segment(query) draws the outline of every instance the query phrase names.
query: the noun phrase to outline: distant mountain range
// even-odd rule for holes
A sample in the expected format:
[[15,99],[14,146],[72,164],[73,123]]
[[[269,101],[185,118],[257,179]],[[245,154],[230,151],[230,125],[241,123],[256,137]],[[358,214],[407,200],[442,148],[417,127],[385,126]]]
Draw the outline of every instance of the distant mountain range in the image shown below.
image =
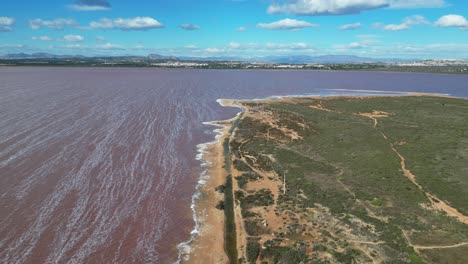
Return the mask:
[[237,61],[250,62],[273,63],[303,64],[308,63],[339,64],[366,63],[377,63],[379,62],[384,63],[397,62],[420,61],[413,59],[404,59],[384,58],[380,59],[372,58],[361,57],[352,55],[327,55],[319,56],[297,55],[291,55],[289,56],[275,56],[253,57],[206,57],[202,58],[192,57],[181,57],[180,60],[208,61]]
[[280,56],[248,57],[230,57],[226,56],[214,57],[186,57],[166,56],[158,54],[150,54],[147,56],[125,56],[107,57],[103,56],[93,57],[89,57],[78,55],[58,55],[47,53],[35,53],[31,54],[19,53],[14,54],[8,54],[4,56],[0,56],[0,59],[69,59],[78,58],[83,59],[104,58],[137,59],[146,59],[158,61],[228,61],[244,62],[275,63],[301,64],[310,63],[333,64],[373,63],[391,63],[400,62],[421,61],[416,59],[375,58],[369,58],[350,55],[332,55],[314,56],[302,55]]
[[16,53],[14,54],[8,54],[4,56],[0,56],[1,59],[51,59],[76,58],[85,58],[85,56],[77,55],[58,55],[47,53],[35,53],[31,54],[21,53]]

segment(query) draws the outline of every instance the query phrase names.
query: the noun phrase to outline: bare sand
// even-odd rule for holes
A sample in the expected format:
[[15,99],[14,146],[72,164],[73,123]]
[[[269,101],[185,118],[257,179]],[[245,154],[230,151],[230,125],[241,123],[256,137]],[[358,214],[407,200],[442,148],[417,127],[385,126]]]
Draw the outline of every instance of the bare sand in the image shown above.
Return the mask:
[[[224,167],[225,163],[224,150],[223,143],[229,134],[232,124],[238,117],[238,116],[228,120],[211,122],[209,124],[220,127],[215,131],[220,134],[216,142],[209,144],[204,155],[204,159],[208,164],[208,179],[205,185],[200,187],[201,196],[197,202],[196,206],[200,223],[200,229],[199,234],[194,240],[191,245],[191,251],[188,259],[185,263],[201,263],[205,264],[212,263],[229,263],[228,257],[225,253],[224,244],[225,226],[224,211],[217,209],[216,206],[218,202],[224,200],[224,194],[220,193],[215,190],[219,185],[225,185],[228,173]],[[223,100],[219,103],[227,107],[241,107],[235,101],[227,100]],[[240,223],[242,221],[236,221],[236,227]],[[237,232],[238,234],[243,232]]]
[[[222,145],[221,143],[210,144],[207,150],[206,158],[210,163],[208,171],[209,179],[206,184],[201,187],[201,196],[197,202],[197,207],[200,224],[200,233],[194,240],[191,245],[192,249],[187,262],[190,263],[228,263],[227,257],[224,251],[224,211],[216,209],[216,204],[220,201],[224,199],[223,195],[215,191],[216,186],[225,184],[226,172],[223,168],[224,161]],[[219,140],[225,140],[223,135]],[[228,130],[228,127],[221,130]]]

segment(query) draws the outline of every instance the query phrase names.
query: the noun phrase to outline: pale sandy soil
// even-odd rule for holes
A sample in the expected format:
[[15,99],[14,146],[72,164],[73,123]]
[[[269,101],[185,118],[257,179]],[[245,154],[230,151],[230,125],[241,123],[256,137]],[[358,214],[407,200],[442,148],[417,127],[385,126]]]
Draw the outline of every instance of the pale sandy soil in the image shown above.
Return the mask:
[[[209,180],[201,188],[202,197],[197,201],[197,209],[200,221],[200,233],[191,244],[192,249],[187,263],[198,263],[202,264],[219,263],[228,263],[228,259],[225,253],[224,246],[224,232],[225,226],[224,211],[216,209],[217,202],[224,200],[224,195],[215,191],[215,188],[226,183],[227,172],[223,167],[225,163],[224,154],[223,143],[227,136],[233,121],[239,117],[234,118],[226,121],[212,122],[211,124],[221,127],[217,131],[222,134],[218,141],[208,146],[204,159],[210,164],[208,170]],[[230,107],[236,107],[235,102],[228,100],[223,100],[222,105]]]
[[197,209],[199,213],[200,225],[200,234],[195,239],[192,244],[192,250],[187,263],[229,263],[224,250],[224,212],[215,208],[216,204],[225,197],[214,190],[218,185],[224,185],[227,173],[223,167],[224,163],[223,147],[222,143],[229,128],[228,126],[221,129],[224,134],[217,143],[210,145],[207,150],[207,154],[205,154],[205,158],[210,164],[208,172],[209,178],[207,182],[201,189],[202,195],[197,204]]
[[389,117],[389,116],[394,115],[393,114],[382,111],[377,111],[375,110],[369,113],[354,113],[354,115],[356,115],[366,117],[372,119],[374,122],[374,127],[375,129],[378,125],[378,118]]
[[[245,116],[247,116],[259,122],[268,124],[271,127],[280,131],[292,140],[296,140],[301,139],[303,138],[295,131],[286,127],[280,125],[279,123],[279,119],[273,115],[274,114],[270,111],[263,110],[261,111],[256,111],[255,113],[251,113],[247,110],[245,114]],[[268,139],[271,135],[267,135]],[[304,123],[300,125],[304,126]]]

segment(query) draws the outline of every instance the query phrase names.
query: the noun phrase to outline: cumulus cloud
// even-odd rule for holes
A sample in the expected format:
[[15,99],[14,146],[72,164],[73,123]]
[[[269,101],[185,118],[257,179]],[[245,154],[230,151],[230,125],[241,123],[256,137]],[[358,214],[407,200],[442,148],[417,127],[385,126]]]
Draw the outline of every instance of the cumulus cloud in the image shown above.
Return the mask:
[[48,36],[34,36],[33,35],[32,40],[39,41],[53,41],[53,39]]
[[352,49],[359,49],[364,48],[367,46],[362,43],[358,42],[353,42],[349,44],[348,47]]
[[191,50],[199,48],[195,45],[191,44],[192,45],[188,45],[184,46],[184,49],[188,49]]
[[77,27],[79,26],[77,22],[76,21],[72,19],[58,18],[59,19],[49,20],[35,19],[29,21],[29,24],[32,29],[37,30],[43,27],[46,27],[57,30],[62,30],[66,27]]
[[423,58],[432,58],[437,57],[446,59],[451,58],[463,58],[468,56],[468,44],[464,43],[431,43],[433,44],[417,45],[410,45],[412,44],[404,45],[394,46],[390,48],[384,52],[392,53],[392,51],[396,55],[408,55]]
[[454,27],[464,29],[468,29],[468,20],[463,16],[454,14],[451,14],[440,17],[435,23],[436,26],[441,27]]
[[334,45],[333,48],[338,52],[345,52],[349,50],[363,49],[368,47],[367,45],[361,42],[351,42],[351,43],[343,45]]
[[246,31],[250,28],[256,26],[254,25],[248,24],[243,26],[242,26],[236,29],[237,32],[242,32]]
[[101,36],[97,36],[94,38],[98,41],[105,41],[106,40],[105,37]]
[[231,49],[238,49],[242,47],[242,44],[240,43],[234,42],[232,42],[228,44],[227,47]]
[[195,25],[191,24],[181,24],[180,27],[181,28],[185,30],[192,31],[200,29],[200,26]]
[[297,1],[287,2],[283,4],[273,4],[268,7],[268,13],[273,14],[280,14],[311,15],[338,15],[358,13],[362,11],[388,7],[389,5],[387,0],[295,0]]
[[381,42],[378,40],[378,36],[372,35],[359,35],[355,37],[357,37],[357,41],[352,42],[348,44],[338,44],[333,46],[337,52],[346,52],[354,50],[367,49],[369,49],[375,46]]
[[69,6],[70,9],[77,11],[98,11],[107,10],[111,9],[111,4],[106,0],[79,0],[75,2],[75,4]]
[[261,23],[257,24],[258,29],[259,28],[273,30],[299,30],[305,28],[314,27],[318,27],[318,25],[303,21],[292,19],[285,19],[270,23]]
[[106,43],[101,45],[96,45],[96,47],[100,49],[111,50],[124,50],[126,49],[122,46],[110,43]]
[[385,8],[420,8],[441,7],[445,5],[444,0],[294,0],[290,1],[282,1],[279,3],[276,1],[268,7],[268,13],[273,14],[290,14],[307,16],[322,15],[337,15],[356,14],[364,11]]
[[210,56],[213,54],[219,55],[224,54],[231,56],[235,55],[238,56],[243,56],[251,54],[257,54],[261,53],[266,54],[276,54],[301,53],[315,52],[317,50],[313,45],[305,43],[300,42],[294,43],[247,43],[231,42],[223,46],[202,48],[194,46],[188,46],[183,49],[189,50],[193,53],[198,53],[198,55],[204,54]]
[[446,4],[444,0],[392,0],[388,1],[391,8],[398,9],[403,9],[422,8],[438,8],[446,6]]
[[70,42],[80,42],[84,40],[84,37],[79,35],[66,35],[60,40]]
[[297,51],[314,51],[315,47],[309,44],[300,42],[294,43],[244,43],[232,42],[222,47],[215,47],[207,48],[201,51],[212,53],[235,52],[254,52],[259,53],[257,52],[269,53],[267,52],[281,53]]
[[268,43],[264,46],[268,49],[279,50],[305,50],[314,48],[310,45],[305,43],[299,42],[297,43],[285,43],[287,44],[279,43]]
[[347,24],[343,25],[338,28],[340,30],[353,30],[358,29],[362,27],[362,24],[360,23],[354,23],[350,24]]
[[13,26],[15,22],[16,21],[12,18],[8,17],[0,17],[0,32],[4,32],[11,31],[13,30]]
[[147,30],[159,28],[163,28],[165,26],[158,21],[150,17],[136,17],[134,18],[130,18],[126,19],[122,18],[112,19],[103,18],[98,21],[94,21],[90,23],[90,27],[96,29],[109,29],[132,30]]
[[410,29],[412,26],[417,25],[426,25],[430,23],[422,16],[420,15],[413,15],[402,20],[402,23],[398,24],[387,24],[387,25],[380,23],[374,23],[373,27],[376,28],[382,28],[383,30],[390,31],[400,31]]

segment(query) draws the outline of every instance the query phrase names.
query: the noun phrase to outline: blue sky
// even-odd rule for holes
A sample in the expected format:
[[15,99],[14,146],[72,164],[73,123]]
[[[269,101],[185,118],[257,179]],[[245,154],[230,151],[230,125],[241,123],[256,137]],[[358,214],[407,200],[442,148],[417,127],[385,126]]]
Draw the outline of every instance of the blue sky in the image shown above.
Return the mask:
[[468,2],[461,0],[269,0],[141,0],[137,1],[117,0],[52,0],[46,1],[17,0],[0,3],[0,54],[23,52],[46,52],[58,54],[107,55],[146,55],[150,53],[183,56],[245,56],[348,54],[371,57],[418,58],[457,58],[468,59]]

